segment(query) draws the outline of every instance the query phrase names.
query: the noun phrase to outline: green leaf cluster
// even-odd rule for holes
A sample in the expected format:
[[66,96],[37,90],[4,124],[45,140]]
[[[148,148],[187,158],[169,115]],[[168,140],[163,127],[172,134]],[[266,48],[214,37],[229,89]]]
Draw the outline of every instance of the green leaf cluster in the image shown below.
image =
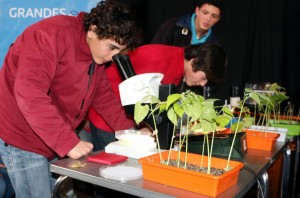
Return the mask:
[[[168,96],[166,101],[161,101],[157,98],[153,96],[146,96],[142,101],[135,104],[134,119],[137,124],[141,122],[149,116],[153,117],[154,125],[155,123],[154,116],[165,112],[169,121],[173,123],[174,126],[179,126],[180,130],[179,141],[179,151],[181,151],[181,147],[185,141],[186,145],[186,153],[188,149],[188,131],[199,131],[203,133],[208,139],[208,133],[215,133],[218,128],[222,128],[228,124],[233,116],[232,112],[230,110],[227,106],[216,107],[214,104],[217,99],[206,99],[202,96],[196,94],[189,90],[185,91],[186,92],[172,94]],[[208,141],[207,139],[206,143],[209,151],[208,156],[210,160],[212,151],[213,147],[213,141]],[[183,125],[182,120],[185,115],[187,117],[186,132],[182,138]],[[175,127],[174,127],[172,143],[175,136]],[[158,133],[164,132],[162,131],[157,131],[156,125],[154,131]],[[209,159],[208,170],[208,175],[210,168],[210,161]],[[166,161],[161,158],[161,162],[163,163]],[[156,134],[157,142],[159,143],[157,135]],[[159,144],[158,145],[159,153],[160,151]],[[146,100],[149,103],[145,103]],[[214,138],[214,135],[210,137]],[[211,142],[211,145],[208,143]]]
[[[226,106],[222,107],[219,112],[214,105],[214,102],[218,99],[209,99],[205,100],[202,95],[198,95],[193,92],[189,90],[188,91],[181,93],[172,94],[168,96],[166,101],[160,101],[157,97],[152,96],[150,104],[142,104],[142,101],[135,104],[134,120],[138,124],[142,121],[149,115],[159,114],[166,110],[168,119],[176,126],[178,126],[178,119],[182,118],[185,113],[188,116],[190,125],[189,126],[189,130],[199,130],[203,132],[211,132],[215,131],[218,127],[221,128],[227,125],[233,115],[229,108]],[[152,109],[149,107],[154,105],[156,106]]]
[[277,115],[281,114],[280,113],[280,107],[281,103],[289,98],[286,94],[285,89],[277,84],[278,83],[272,83],[274,84],[270,84],[265,87],[265,92],[257,93],[258,97],[259,97],[260,103],[258,103],[258,109],[260,114],[260,118],[259,119],[258,124],[267,126],[268,128],[271,117],[272,115],[276,120]]

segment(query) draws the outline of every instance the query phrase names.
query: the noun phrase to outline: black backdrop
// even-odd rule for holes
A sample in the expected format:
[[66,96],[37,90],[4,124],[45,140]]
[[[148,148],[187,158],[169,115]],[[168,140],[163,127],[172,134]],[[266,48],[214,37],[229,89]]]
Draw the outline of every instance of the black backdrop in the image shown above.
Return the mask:
[[[287,93],[290,97],[290,101],[295,105],[295,113],[298,113],[300,102],[300,47],[300,0],[224,0],[224,12],[221,20],[214,28],[215,33],[228,55],[229,61],[226,79],[222,85],[213,89],[213,97],[224,99],[229,99],[231,92],[231,86],[236,85],[242,90],[247,82],[255,83],[272,82],[276,82],[287,89]],[[118,0],[129,4],[136,10],[139,21],[144,33],[144,44],[149,43],[162,22],[171,17],[177,16],[194,11],[196,0]]]

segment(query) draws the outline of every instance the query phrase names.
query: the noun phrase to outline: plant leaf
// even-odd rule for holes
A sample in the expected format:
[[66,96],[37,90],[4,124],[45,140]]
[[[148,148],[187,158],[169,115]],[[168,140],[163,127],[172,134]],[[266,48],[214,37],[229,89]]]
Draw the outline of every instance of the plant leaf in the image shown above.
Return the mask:
[[181,94],[172,94],[168,96],[167,99],[167,108],[166,106],[167,110],[170,106],[171,105],[175,102],[179,100],[182,96]]
[[223,113],[231,117],[233,117],[233,114],[231,110],[226,106],[224,106],[222,110],[223,110]]
[[201,127],[203,130],[203,132],[211,132],[215,131],[216,127],[216,123],[207,121],[208,120],[201,120]]
[[182,118],[184,113],[184,108],[183,110],[182,106],[177,103],[174,103],[174,110],[177,115],[181,118]]
[[250,94],[249,92],[249,97],[255,101],[259,106],[260,104],[260,100],[258,94],[255,92],[251,92]]
[[149,112],[149,105],[142,105],[141,102],[137,102],[135,105],[134,110],[134,119],[137,124],[138,124],[142,121],[143,121],[145,117],[146,117]]
[[178,125],[177,120],[177,116],[173,108],[169,108],[167,112],[168,119],[176,126]]
[[223,128],[225,126],[230,122],[231,119],[232,118],[226,115],[220,115],[215,119],[216,121],[219,125],[219,127]]
[[151,104],[160,103],[161,102],[156,96],[152,95],[151,96]]

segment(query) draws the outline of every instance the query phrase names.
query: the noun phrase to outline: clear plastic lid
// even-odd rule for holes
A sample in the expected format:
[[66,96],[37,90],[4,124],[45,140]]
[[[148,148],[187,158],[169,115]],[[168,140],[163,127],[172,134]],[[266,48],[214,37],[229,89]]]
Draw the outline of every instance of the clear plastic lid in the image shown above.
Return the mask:
[[120,164],[118,165],[110,166],[112,165],[101,167],[99,170],[101,176],[108,179],[117,180],[123,182],[130,180],[134,180],[142,178],[142,169],[137,167],[128,166]]

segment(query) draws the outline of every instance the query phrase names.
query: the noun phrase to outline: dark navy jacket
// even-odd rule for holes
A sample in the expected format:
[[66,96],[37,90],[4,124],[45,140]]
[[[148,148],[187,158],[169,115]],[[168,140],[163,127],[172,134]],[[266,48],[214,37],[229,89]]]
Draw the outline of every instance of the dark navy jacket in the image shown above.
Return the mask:
[[[188,14],[178,18],[172,18],[162,24],[159,30],[154,37],[151,42],[152,43],[160,44],[164,44],[183,47],[190,45],[191,43],[192,32],[191,31],[191,18],[192,14]],[[217,38],[211,33],[205,42],[209,41],[214,42],[218,42]]]

